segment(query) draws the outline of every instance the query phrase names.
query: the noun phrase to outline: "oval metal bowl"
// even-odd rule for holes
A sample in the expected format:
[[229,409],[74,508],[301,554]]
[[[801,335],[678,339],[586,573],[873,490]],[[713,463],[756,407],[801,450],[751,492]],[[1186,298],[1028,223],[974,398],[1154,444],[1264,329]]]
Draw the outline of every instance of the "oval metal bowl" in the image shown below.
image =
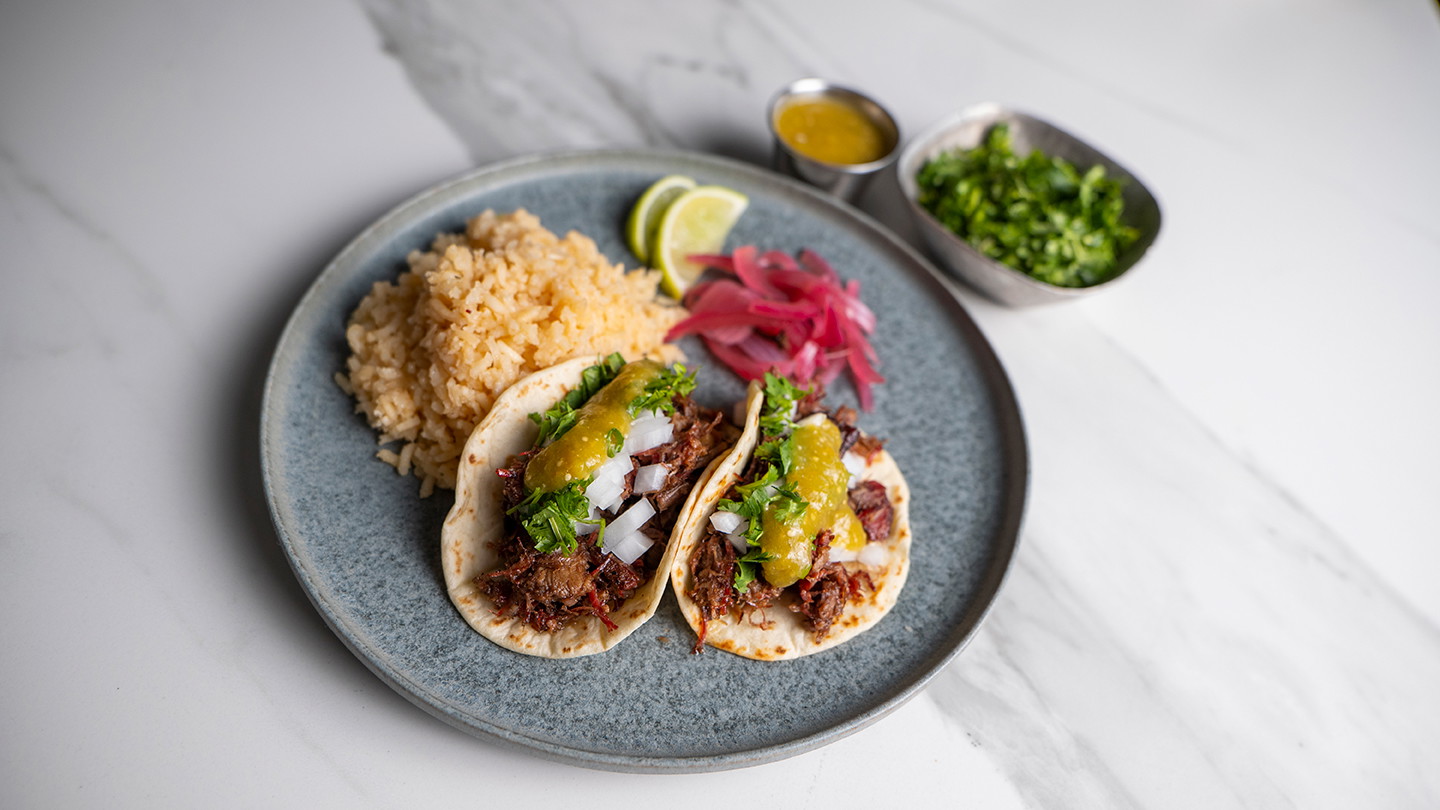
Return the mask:
[[[945,270],[997,302],[1011,306],[1026,306],[1078,299],[1106,289],[1130,273],[1158,237],[1162,215],[1156,198],[1135,174],[1095,148],[1047,121],[990,102],[968,108],[938,122],[905,147],[898,162],[897,177],[913,218],[927,245]],[[1064,158],[1083,170],[1095,164],[1104,165],[1110,176],[1124,179],[1125,223],[1140,230],[1140,237],[1119,255],[1117,273],[1107,281],[1087,287],[1062,287],[1043,282],[979,252],[942,224],[919,204],[916,174],[929,159],[942,152],[958,148],[969,149],[978,146],[991,126],[1000,123],[1008,123],[1016,153],[1024,155],[1037,148],[1047,155]]]

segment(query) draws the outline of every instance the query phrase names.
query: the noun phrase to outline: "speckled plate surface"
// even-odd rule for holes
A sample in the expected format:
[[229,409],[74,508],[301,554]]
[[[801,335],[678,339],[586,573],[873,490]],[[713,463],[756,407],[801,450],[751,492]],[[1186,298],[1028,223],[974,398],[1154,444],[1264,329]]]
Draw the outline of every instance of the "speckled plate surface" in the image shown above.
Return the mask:
[[[797,182],[735,160],[684,153],[607,151],[535,156],[486,167],[413,197],[366,230],[326,268],[300,302],[280,340],[266,385],[262,415],[262,472],[278,536],[302,585],[328,624],[373,672],[421,708],[468,732],[586,767],[643,772],[708,771],[759,764],[808,751],[865,727],[912,697],[971,637],[996,595],[1014,550],[1025,499],[1027,463],[1022,424],[1008,380],[982,335],[927,262],[874,221]],[[888,441],[912,488],[913,566],[895,610],[872,630],[832,650],[794,661],[763,663],[714,651],[691,655],[692,634],[669,593],[654,618],[612,651],[580,659],[552,660],[515,655],[469,629],[447,598],[438,558],[440,527],[453,498],[448,490],[420,501],[415,480],[374,459],[376,437],[332,379],[347,355],[343,332],[349,314],[374,282],[401,274],[405,255],[484,209],[527,208],[554,232],[576,229],[592,237],[610,259],[634,266],[621,232],[630,204],[651,181],[671,172],[733,187],[749,195],[752,204],[732,233],[730,246],[749,243],[768,249],[817,249],[845,277],[861,280],[864,298],[880,317],[874,341],[887,377],[861,426]],[[693,341],[681,344],[702,370],[698,399],[713,406],[741,398],[744,386]],[[854,392],[843,382],[832,387],[830,401],[855,403]]]

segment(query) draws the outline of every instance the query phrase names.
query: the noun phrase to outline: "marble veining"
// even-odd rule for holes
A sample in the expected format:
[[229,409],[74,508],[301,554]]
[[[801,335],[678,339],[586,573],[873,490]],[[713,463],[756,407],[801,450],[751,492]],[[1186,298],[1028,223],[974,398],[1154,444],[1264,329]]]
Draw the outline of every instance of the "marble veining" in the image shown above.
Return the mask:
[[[159,317],[187,343],[191,343],[184,326],[168,298],[164,285],[145,265],[114,236],[60,197],[45,184],[26,172],[24,165],[0,142],[0,161],[14,186],[10,196],[15,203],[19,217],[21,202],[46,209],[49,215],[56,217],[70,230],[79,234],[112,261],[127,281],[126,291],[138,304],[142,311]],[[105,355],[115,354],[115,340],[102,336],[95,342]],[[71,288],[67,286],[63,291],[81,301],[91,297],[83,290]],[[99,318],[90,318],[89,323],[94,324]]]

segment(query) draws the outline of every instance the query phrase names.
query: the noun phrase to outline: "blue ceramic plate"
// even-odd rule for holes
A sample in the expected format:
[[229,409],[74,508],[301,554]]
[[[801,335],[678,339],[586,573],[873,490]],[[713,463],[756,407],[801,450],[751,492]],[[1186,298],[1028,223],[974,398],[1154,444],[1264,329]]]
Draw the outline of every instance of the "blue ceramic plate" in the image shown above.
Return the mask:
[[[911,698],[971,637],[992,603],[1014,551],[1025,498],[1027,463],[1021,420],[1006,376],[981,333],[926,260],[870,219],[797,182],[740,162],[694,154],[639,151],[574,153],[525,158],[489,166],[418,195],[367,229],[326,268],[299,304],[280,340],[267,381],[262,416],[262,464],[273,521],[298,578],[329,626],[380,678],[426,711],[468,732],[579,765],[621,771],[672,772],[720,770],[772,761],[813,749],[867,726]],[[894,610],[870,631],[830,651],[793,661],[761,663],[715,651],[691,655],[692,634],[668,592],[656,617],[608,653],[564,661],[522,657],[492,644],[466,626],[447,598],[438,561],[439,528],[453,498],[447,490],[421,501],[416,482],[375,459],[375,435],[332,379],[348,356],[343,333],[348,316],[374,282],[399,276],[405,255],[484,209],[527,208],[558,234],[574,228],[592,237],[611,259],[634,267],[621,231],[631,203],[654,179],[674,172],[741,190],[752,200],[729,243],[785,250],[816,249],[847,278],[860,279],[864,299],[880,316],[874,339],[886,378],[861,426],[888,441],[912,488],[913,555],[910,577]],[[744,385],[693,342],[681,344],[702,372],[697,398],[716,407],[738,401]],[[830,401],[856,403],[848,383],[836,382]]]

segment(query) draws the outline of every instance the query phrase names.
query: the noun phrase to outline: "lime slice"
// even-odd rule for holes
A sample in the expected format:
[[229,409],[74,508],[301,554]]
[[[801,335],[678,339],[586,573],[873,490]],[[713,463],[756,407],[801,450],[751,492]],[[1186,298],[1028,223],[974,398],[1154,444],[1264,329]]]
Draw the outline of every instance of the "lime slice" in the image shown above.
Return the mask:
[[669,175],[657,180],[638,198],[631,211],[626,226],[626,236],[630,248],[642,264],[650,264],[649,252],[662,215],[672,202],[685,191],[696,186],[696,182],[691,178],[679,175]]
[[685,291],[704,270],[706,266],[689,261],[686,257],[693,254],[715,254],[720,252],[731,229],[748,205],[748,198],[739,192],[722,186],[705,185],[686,190],[670,204],[661,217],[650,252],[652,266],[662,272],[662,290],[676,299],[681,298]]

